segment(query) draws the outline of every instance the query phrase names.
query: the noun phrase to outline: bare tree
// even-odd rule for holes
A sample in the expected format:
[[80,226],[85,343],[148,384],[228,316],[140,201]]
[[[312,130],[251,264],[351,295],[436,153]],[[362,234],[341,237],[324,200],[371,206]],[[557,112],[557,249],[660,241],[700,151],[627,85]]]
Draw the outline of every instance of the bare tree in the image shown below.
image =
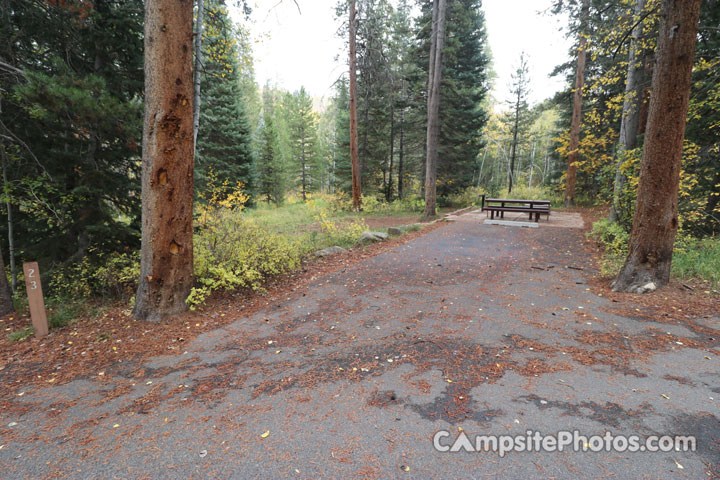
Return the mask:
[[445,31],[445,24],[446,0],[434,0],[433,7],[431,38],[431,45],[429,59],[428,94],[427,129],[427,141],[425,187],[425,204],[424,217],[432,217],[436,215],[436,187],[439,133],[439,120],[440,92],[442,76],[442,66]]
[[586,61],[586,52],[587,34],[586,30],[589,18],[590,0],[583,0],[580,16],[580,25],[577,66],[574,92],[573,99],[573,110],[571,123],[567,173],[566,178],[565,206],[569,207],[574,205],[575,188],[577,167],[580,132],[582,116],[582,91],[584,83],[584,73]]
[[193,242],[192,235],[193,179],[193,2],[178,0],[146,0],[145,5],[144,49],[145,59],[145,111],[143,133],[142,178],[142,223],[141,270],[134,313],[138,319],[158,321],[166,316],[184,311],[186,307],[185,301],[193,285]]
[[623,267],[612,285],[613,290],[644,293],[655,289],[669,282],[675,236],[678,228],[677,203],[683,144],[690,93],[692,71],[701,0],[664,0],[657,50],[657,58],[652,81],[650,102],[635,212],[629,245],[629,253]]
[[357,111],[357,77],[356,54],[356,4],[355,0],[351,0],[350,5],[349,34],[349,76],[350,128],[351,171],[352,183],[353,208],[358,212],[361,208],[361,189],[360,172],[358,154],[358,134]]

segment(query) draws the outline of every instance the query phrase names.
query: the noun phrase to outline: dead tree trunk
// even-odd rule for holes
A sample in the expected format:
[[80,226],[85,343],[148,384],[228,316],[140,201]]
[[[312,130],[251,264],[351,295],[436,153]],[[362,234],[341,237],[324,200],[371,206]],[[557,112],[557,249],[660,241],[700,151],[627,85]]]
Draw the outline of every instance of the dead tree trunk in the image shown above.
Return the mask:
[[202,48],[203,23],[204,5],[204,0],[197,0],[197,12],[195,28],[194,50],[195,54],[194,62],[193,83],[193,151],[196,152],[197,141],[197,137],[199,129],[201,97],[200,99],[201,89]]
[[425,205],[424,216],[427,218],[436,216],[436,187],[439,134],[439,120],[440,92],[442,75],[442,65],[445,31],[445,20],[446,0],[434,0],[433,11],[433,20],[431,38],[431,46],[429,64],[428,99],[427,140],[425,187]]
[[677,201],[683,144],[690,92],[692,71],[701,0],[664,0],[657,50],[657,61],[654,71],[635,213],[629,245],[629,253],[624,265],[612,285],[613,290],[644,293],[655,289],[669,282],[674,240],[678,228]]
[[145,4],[145,112],[143,134],[142,183],[142,220],[141,271],[134,313],[139,320],[158,321],[167,316],[187,309],[185,301],[193,285],[193,240],[192,235],[193,181],[193,6],[192,0],[147,0]]
[[571,123],[567,173],[566,178],[565,206],[568,207],[574,206],[575,189],[578,155],[579,143],[582,115],[582,91],[584,83],[584,74],[586,59],[586,26],[588,22],[590,2],[589,0],[583,0],[581,11],[578,54],[575,84],[573,99],[573,110]]
[[[613,194],[613,201],[608,219],[615,222],[619,219],[620,201],[621,194],[627,182],[627,178],[622,171],[624,160],[624,153],[635,148],[637,143],[637,135],[639,115],[639,105],[641,93],[643,70],[642,65],[638,63],[639,41],[642,30],[642,22],[638,22],[632,32],[628,56],[628,69],[622,115]],[[640,17],[645,6],[646,0],[637,0],[633,17]]]
[[357,97],[357,77],[356,54],[356,1],[352,0],[350,4],[349,35],[349,74],[350,120],[350,143],[351,165],[353,208],[356,212],[361,210],[361,184],[358,151]]

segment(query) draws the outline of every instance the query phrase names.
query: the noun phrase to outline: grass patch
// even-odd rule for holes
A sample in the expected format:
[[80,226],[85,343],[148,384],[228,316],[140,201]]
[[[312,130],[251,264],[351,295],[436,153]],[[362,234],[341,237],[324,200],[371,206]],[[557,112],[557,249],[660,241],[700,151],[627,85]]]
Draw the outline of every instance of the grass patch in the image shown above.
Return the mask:
[[11,342],[19,342],[25,340],[34,334],[33,327],[26,327],[25,329],[19,330],[12,333],[7,336]]
[[[720,238],[714,237],[707,237],[701,239],[679,234],[675,244],[672,263],[672,275],[681,280],[696,279],[708,282],[714,289],[720,285]],[[587,235],[600,242],[604,248],[604,253],[600,263],[601,273],[607,276],[613,276],[617,274],[622,266],[628,253],[629,235],[621,226],[605,219],[594,222],[592,231]]]

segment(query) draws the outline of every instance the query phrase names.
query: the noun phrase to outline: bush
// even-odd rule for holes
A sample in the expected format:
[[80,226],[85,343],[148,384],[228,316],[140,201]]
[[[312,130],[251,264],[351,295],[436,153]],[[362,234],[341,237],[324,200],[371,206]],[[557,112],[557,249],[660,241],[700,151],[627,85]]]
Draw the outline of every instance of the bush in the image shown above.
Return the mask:
[[629,240],[629,235],[619,223],[612,222],[607,219],[603,219],[594,223],[592,231],[588,233],[588,236],[597,240],[603,245],[605,251],[600,264],[602,275],[615,275],[620,270],[627,255]]
[[110,253],[97,253],[92,250],[81,261],[66,267],[52,271],[49,283],[49,291],[53,297],[63,301],[67,300],[76,301],[92,298],[100,298],[104,300],[126,298],[134,293],[140,273],[140,251],[123,253],[116,252]]
[[481,187],[469,187],[461,192],[449,195],[444,199],[443,204],[454,207],[462,208],[472,206],[481,206],[482,195],[487,193],[485,189]]
[[186,301],[193,308],[209,297],[214,291],[227,290],[243,287],[258,290],[269,276],[291,271],[300,265],[302,252],[300,243],[294,240],[292,236],[275,233],[259,225],[252,219],[243,217],[239,208],[212,205],[203,208],[194,241],[195,275],[197,284]]
[[549,187],[537,186],[530,187],[523,183],[514,185],[512,193],[509,196],[513,198],[533,200],[550,200],[554,206],[562,206],[563,202],[563,196]]
[[[677,235],[674,247],[672,266],[672,274],[680,278],[696,278],[705,280],[716,288],[720,283],[720,238],[715,237],[695,238],[681,232]],[[605,251],[600,265],[602,275],[615,275],[621,268],[627,256],[630,234],[618,223],[613,223],[606,219],[593,223],[593,230],[587,235],[597,240],[603,245]]]

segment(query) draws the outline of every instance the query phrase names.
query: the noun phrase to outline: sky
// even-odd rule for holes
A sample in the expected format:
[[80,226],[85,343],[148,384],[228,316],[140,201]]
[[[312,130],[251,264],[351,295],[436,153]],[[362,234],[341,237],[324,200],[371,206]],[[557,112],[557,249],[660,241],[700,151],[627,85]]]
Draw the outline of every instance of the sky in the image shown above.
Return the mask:
[[[293,0],[257,0],[253,6],[251,31],[257,42],[254,46],[256,80],[262,86],[267,79],[279,87],[294,91],[304,86],[311,95],[318,97],[329,97],[333,95],[333,84],[343,73],[347,67],[344,39],[337,36],[340,23],[335,14],[336,0],[297,0],[297,6]],[[552,0],[483,0],[489,42],[493,58],[493,67],[497,75],[492,94],[499,103],[509,99],[510,75],[517,66],[520,53],[525,50],[529,60],[531,88],[529,101],[536,104],[562,88],[562,78],[549,79],[548,75],[555,66],[566,61],[570,44],[561,29],[565,22],[559,18],[539,13],[549,7]],[[234,12],[235,21],[241,20],[239,14]]]

